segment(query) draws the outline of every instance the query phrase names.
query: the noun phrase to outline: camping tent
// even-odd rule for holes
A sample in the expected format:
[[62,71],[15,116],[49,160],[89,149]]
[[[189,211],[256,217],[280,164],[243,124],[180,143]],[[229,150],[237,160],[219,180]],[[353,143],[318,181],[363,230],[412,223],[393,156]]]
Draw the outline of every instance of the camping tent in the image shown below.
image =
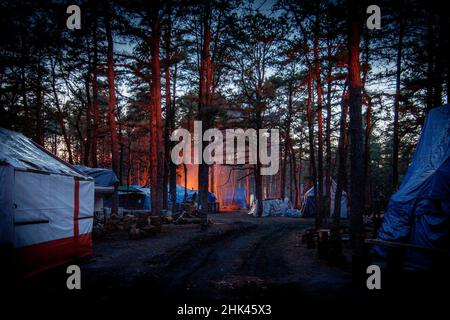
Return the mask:
[[[304,196],[303,215],[306,216],[315,216],[315,206],[314,187],[313,187],[306,191]],[[341,218],[348,218],[349,216],[348,208],[347,203],[347,195],[343,190],[341,198],[341,210],[340,214]],[[330,217],[334,215],[334,211],[336,191],[337,186],[336,182],[332,179],[330,194],[331,198],[330,209]],[[325,189],[325,183],[324,186]]]
[[69,164],[51,154],[43,148],[19,133],[0,128],[0,244],[11,249],[8,255],[17,276],[23,276],[32,274],[92,253],[91,233],[93,221],[94,184],[93,179],[85,175]]
[[[447,105],[433,109],[429,112],[422,130],[420,139],[411,163],[399,189],[391,198],[381,227],[378,234],[378,239],[389,241],[395,241],[427,247],[444,249],[448,250],[449,246],[450,198],[450,105]],[[430,267],[431,259],[424,252],[413,251],[407,252],[406,261],[407,265],[414,268],[426,269]],[[376,246],[373,250],[385,258],[386,254],[384,249]]]

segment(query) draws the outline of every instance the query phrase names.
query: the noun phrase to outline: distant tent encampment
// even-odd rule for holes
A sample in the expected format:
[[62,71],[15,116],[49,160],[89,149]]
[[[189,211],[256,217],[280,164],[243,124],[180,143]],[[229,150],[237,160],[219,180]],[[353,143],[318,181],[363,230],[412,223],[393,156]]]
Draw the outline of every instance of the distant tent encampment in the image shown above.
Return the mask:
[[[315,206],[314,186],[305,192],[303,206],[302,210],[304,218],[305,217],[315,216],[316,204]],[[349,218],[349,212],[347,204],[347,195],[343,190],[341,198],[341,205],[340,218]],[[334,214],[335,201],[337,184],[334,180],[332,180],[330,193],[331,199],[329,217],[333,216]]]
[[[378,234],[378,239],[382,240],[399,242],[437,249],[449,250],[450,196],[450,104],[433,109],[429,112],[422,130],[419,142],[410,165],[399,189],[391,198],[381,227]],[[427,252],[407,250],[405,262],[407,266],[418,269],[430,269],[432,260]],[[386,258],[386,252],[383,247],[375,246],[373,251]]]
[[16,276],[24,276],[33,274],[87,255],[92,254],[92,246],[91,235],[93,223],[94,189],[94,181],[73,166],[58,158],[20,133],[0,128],[0,246],[12,248],[11,259]]
[[[121,186],[118,188],[119,192],[119,207],[129,208],[134,209],[151,210],[151,191],[150,187],[145,187],[137,185],[131,185],[129,186]],[[184,201],[185,191],[186,193],[186,200],[198,202],[198,190],[189,189],[184,187],[180,185],[176,185],[176,203],[183,203]],[[208,202],[213,203],[217,201],[214,193],[208,191]],[[171,205],[172,200],[169,193],[168,201]]]

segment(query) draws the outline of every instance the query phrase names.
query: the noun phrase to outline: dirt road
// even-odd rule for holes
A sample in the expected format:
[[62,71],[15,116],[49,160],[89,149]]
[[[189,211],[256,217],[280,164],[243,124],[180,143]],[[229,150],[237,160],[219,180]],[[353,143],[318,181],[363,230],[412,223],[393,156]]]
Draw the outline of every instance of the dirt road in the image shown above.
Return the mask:
[[67,290],[65,286],[67,277],[64,268],[46,274],[26,284],[25,291],[32,292],[39,290],[39,296],[47,301],[55,298],[80,304],[92,303],[107,306],[121,306],[127,301],[133,303],[143,300],[157,305],[161,303],[176,306],[181,303],[268,302],[290,301],[289,306],[296,307],[295,301],[302,301],[302,305],[307,305],[309,301],[334,301],[350,290],[351,278],[350,272],[345,267],[333,268],[318,260],[315,250],[306,248],[301,242],[301,231],[312,224],[314,220],[286,218],[255,218],[242,213],[228,213],[211,216],[215,223],[205,232],[201,232],[198,225],[169,226],[160,234],[155,237],[141,240],[129,240],[126,235],[117,235],[94,243],[94,258],[79,264],[82,275],[82,289],[77,292]]
[[[212,216],[215,223],[205,232],[200,230],[199,225],[166,225],[163,232],[151,238],[130,241],[126,234],[115,234],[105,239],[94,241],[94,255],[90,260],[80,262],[82,290],[68,290],[66,286],[66,267],[53,270],[15,287],[10,298],[39,308],[50,305],[62,307],[72,311],[95,310],[102,314],[119,312],[136,313],[146,310],[164,313],[162,319],[177,318],[176,310],[181,306],[236,304],[270,304],[278,318],[282,315],[303,314],[307,311],[318,312],[322,315],[344,313],[356,307],[371,310],[369,314],[375,316],[382,306],[386,306],[390,303],[398,307],[397,297],[406,295],[410,288],[386,296],[386,291],[370,292],[363,286],[357,288],[352,285],[350,261],[338,267],[329,267],[325,261],[318,259],[316,250],[307,248],[301,241],[301,231],[313,224],[313,220],[285,218],[254,218],[242,213],[228,213]],[[418,298],[417,290],[413,290],[408,297]],[[402,310],[413,300],[408,299]]]

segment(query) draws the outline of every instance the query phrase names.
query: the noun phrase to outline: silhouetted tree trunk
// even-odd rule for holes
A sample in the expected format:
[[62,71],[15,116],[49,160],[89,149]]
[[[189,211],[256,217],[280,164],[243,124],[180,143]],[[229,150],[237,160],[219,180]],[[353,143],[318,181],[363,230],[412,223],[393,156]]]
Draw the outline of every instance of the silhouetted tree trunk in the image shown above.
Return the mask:
[[[317,174],[315,161],[314,140],[314,133],[313,114],[311,106],[312,100],[312,74],[311,67],[309,67],[307,78],[307,90],[308,94],[307,103],[308,132],[309,142],[309,152],[310,168],[312,175],[313,185],[315,189],[314,195],[316,207],[317,208],[318,197],[317,192]],[[316,213],[315,220],[316,227],[319,228],[321,225],[321,220],[319,214]]]
[[[325,183],[325,197],[326,201],[324,211],[327,216],[330,212],[331,200],[331,183],[332,185],[331,174],[332,168],[331,162],[332,158],[331,151],[331,114],[332,110],[331,105],[331,100],[332,81],[331,76],[332,70],[332,66],[329,66],[327,73],[327,99],[326,108],[327,112],[326,125],[326,148]],[[331,56],[331,46],[328,42],[328,56]]]
[[[164,136],[165,158],[164,165],[163,184],[164,188],[163,199],[163,208],[168,210],[168,195],[167,188],[169,180],[169,173],[173,168],[173,167],[170,155],[171,143],[170,138],[170,134],[172,130],[171,126],[172,122],[171,118],[172,114],[171,107],[171,80],[170,69],[171,47],[171,13],[170,0],[166,4],[166,16],[167,14],[166,31],[164,36],[165,44],[166,67],[165,72],[165,93],[166,115],[166,119],[164,129]],[[170,193],[172,196],[172,188]],[[172,198],[173,202],[175,200]]]
[[55,65],[53,61],[51,61],[51,73],[52,77],[51,84],[53,95],[54,101],[55,99],[55,104],[57,111],[57,117],[63,136],[63,137],[66,147],[68,153],[69,163],[73,164],[73,158],[70,140],[64,123],[64,118],[60,104],[56,87],[56,78]]
[[347,125],[348,103],[347,98],[346,88],[344,87],[341,104],[341,110],[339,135],[338,150],[338,170],[337,183],[335,195],[334,212],[334,226],[338,236],[339,235],[341,208],[341,200],[347,174],[346,172],[347,148],[346,144],[347,140]]
[[399,179],[398,167],[399,147],[399,114],[401,87],[402,60],[403,39],[404,33],[404,25],[403,16],[404,15],[400,14],[397,48],[396,67],[396,89],[394,105],[394,115],[393,134],[393,138],[392,171],[392,192],[395,192],[398,187]]
[[[119,177],[119,154],[118,137],[116,121],[116,105],[115,82],[114,59],[114,47],[110,22],[110,13],[109,8],[105,8],[104,20],[107,43],[107,68],[108,90],[109,94],[108,107],[108,117],[110,133],[111,147],[111,166],[114,173]],[[113,214],[117,214],[117,207],[118,203],[117,198],[117,191],[114,192],[112,208],[111,210]]]
[[38,57],[37,70],[36,96],[36,130],[35,141],[40,145],[44,145],[44,134],[43,130],[44,128],[42,110],[43,110],[42,105],[42,75],[41,56],[39,53]]
[[360,47],[361,13],[360,6],[352,1],[349,1],[349,29],[348,42],[349,62],[348,66],[349,90],[350,131],[351,144],[350,171],[351,178],[350,201],[351,214],[350,227],[351,242],[354,256],[361,257],[363,246],[363,221],[364,199],[364,192],[361,183],[364,179],[363,156],[363,141],[362,118],[362,107],[361,103],[362,85],[360,75],[360,62],[359,57]]
[[[211,119],[210,120],[211,115],[208,115],[208,111],[211,107],[212,97],[211,98],[212,90],[212,70],[210,49],[211,39],[210,19],[211,11],[209,2],[206,2],[202,18],[203,26],[203,44],[201,53],[200,70],[200,84],[199,107],[199,120],[202,121],[202,135],[209,128]],[[208,207],[208,203],[207,198],[209,186],[209,165],[203,161],[199,164],[198,173],[199,203],[204,212]],[[203,153],[204,145],[202,137],[200,138],[199,145],[201,145],[202,155]]]
[[90,81],[89,79],[90,75],[90,71],[89,71],[85,81],[85,87],[87,106],[85,121],[86,121],[85,126],[84,157],[83,161],[84,165],[88,166],[92,165],[91,164],[89,160],[91,153],[90,149],[91,145],[91,123],[92,105],[90,91]]
[[[170,130],[172,133],[175,128],[175,121],[176,95],[177,73],[178,68],[176,63],[175,63],[173,75],[173,88],[172,101],[170,111]],[[169,188],[172,199],[176,199],[176,174],[177,166],[170,160],[169,183],[170,184]],[[177,207],[176,201],[173,201],[172,206],[172,211],[175,212]]]
[[313,47],[315,66],[315,75],[317,87],[317,110],[318,132],[318,177],[318,187],[314,189],[318,196],[318,200],[316,204],[317,227],[321,227],[325,218],[324,208],[323,185],[323,128],[322,105],[322,87],[320,66],[318,42],[319,33],[320,27],[319,19],[320,18],[316,17],[316,29],[314,35],[314,49]]
[[97,155],[97,151],[98,147],[97,142],[99,122],[99,117],[98,94],[98,82],[97,78],[98,70],[97,72],[98,64],[98,50],[97,27],[97,17],[94,18],[93,37],[93,53],[92,76],[92,88],[93,110],[93,126],[91,134],[92,138],[91,155],[92,167],[98,167]]
[[151,112],[151,120],[152,122],[151,131],[151,198],[152,214],[159,215],[162,208],[162,202],[164,190],[163,180],[164,160],[164,155],[163,132],[161,112],[161,75],[159,55],[160,30],[159,11],[159,3],[158,3],[152,7],[151,14],[151,27],[152,31],[151,44],[151,69],[152,73]]

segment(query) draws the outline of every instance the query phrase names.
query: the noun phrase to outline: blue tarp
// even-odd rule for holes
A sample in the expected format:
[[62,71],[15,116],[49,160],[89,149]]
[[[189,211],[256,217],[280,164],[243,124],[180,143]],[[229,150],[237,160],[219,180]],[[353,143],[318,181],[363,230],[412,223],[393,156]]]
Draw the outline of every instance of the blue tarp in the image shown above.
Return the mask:
[[114,186],[114,184],[119,182],[119,180],[116,175],[113,171],[109,169],[99,168],[93,168],[81,165],[74,165],[75,168],[81,171],[85,174],[94,178],[95,182],[95,186],[106,187]]
[[[187,200],[190,201],[195,198],[195,202],[198,202],[198,190],[191,190],[177,184],[176,189],[176,203],[184,203],[184,197],[185,189],[187,192]],[[143,187],[136,185],[130,185],[128,188],[138,190],[144,194],[145,194],[144,206],[144,210],[151,210],[151,191],[149,187]],[[214,193],[208,192],[208,203],[212,203],[216,202],[216,197]],[[169,204],[172,200],[169,194]]]
[[[422,130],[421,136],[411,163],[399,189],[391,198],[381,227],[378,234],[378,239],[389,241],[394,241],[413,244],[432,248],[449,249],[450,197],[450,105],[447,105],[433,109],[429,112]],[[407,266],[422,269],[430,269],[431,258],[424,253],[412,251],[407,253],[406,260]],[[385,258],[386,255],[384,248],[376,246],[373,250]]]
[[231,188],[227,188],[225,195],[222,199],[222,201],[221,205],[223,206],[236,205],[240,206],[243,210],[247,208],[246,201],[246,189],[242,187],[235,188],[233,198],[233,189]]
[[[316,205],[315,204],[315,191],[313,187],[306,191],[304,198],[303,217],[308,217],[315,216]],[[343,191],[341,197],[341,204],[340,217],[344,219],[349,217],[349,212],[347,204],[347,195],[345,191]],[[331,197],[330,208],[330,212],[329,217],[334,217],[335,197],[337,187],[336,182],[333,180],[331,184],[330,193]],[[324,192],[325,195],[325,189]]]

